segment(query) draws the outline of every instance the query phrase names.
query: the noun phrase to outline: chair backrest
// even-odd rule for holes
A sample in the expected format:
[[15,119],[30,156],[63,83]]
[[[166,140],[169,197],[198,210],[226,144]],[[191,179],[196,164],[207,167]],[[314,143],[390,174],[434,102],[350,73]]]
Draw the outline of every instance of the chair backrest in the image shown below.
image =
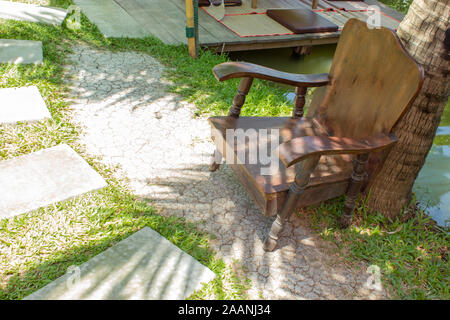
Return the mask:
[[394,31],[385,28],[377,29],[369,29],[365,23],[355,19],[350,19],[345,25],[339,40],[329,74],[331,81],[328,86],[317,89],[310,105],[307,117],[316,119],[320,124],[330,135],[342,137],[363,138],[378,133],[388,133],[411,104],[421,88],[423,80],[423,70],[404,49]]

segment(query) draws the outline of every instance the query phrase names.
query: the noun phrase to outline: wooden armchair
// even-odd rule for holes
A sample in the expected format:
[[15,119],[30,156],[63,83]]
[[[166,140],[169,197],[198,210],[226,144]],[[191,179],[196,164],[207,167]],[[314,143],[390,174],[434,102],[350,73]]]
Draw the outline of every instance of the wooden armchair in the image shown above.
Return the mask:
[[[276,246],[277,239],[285,221],[295,208],[306,206],[346,194],[346,200],[341,219],[341,225],[346,228],[350,223],[356,199],[362,187],[396,141],[391,129],[411,104],[421,88],[423,80],[423,70],[406,52],[394,32],[385,28],[369,30],[365,23],[353,18],[346,23],[340,38],[329,74],[316,74],[306,75],[286,73],[248,63],[231,62],[214,66],[213,72],[219,81],[235,78],[242,78],[228,115],[209,118],[216,150],[210,169],[214,171],[218,169],[223,156],[266,216],[277,216],[264,243],[265,250],[272,251]],[[255,78],[279,82],[297,87],[292,117],[240,117],[241,108]],[[268,150],[274,143],[280,145],[277,149],[274,169],[268,174],[262,173],[268,161],[248,161],[255,150]],[[307,87],[317,87],[308,110],[308,115],[302,117]],[[240,140],[226,134],[238,131],[256,134],[258,139]],[[278,132],[278,137],[270,139],[262,129]]]

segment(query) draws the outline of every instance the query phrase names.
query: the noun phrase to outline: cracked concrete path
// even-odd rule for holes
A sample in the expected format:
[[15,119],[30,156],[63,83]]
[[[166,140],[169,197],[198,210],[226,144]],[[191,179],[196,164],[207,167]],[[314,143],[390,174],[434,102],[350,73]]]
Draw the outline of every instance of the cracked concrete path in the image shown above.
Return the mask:
[[85,144],[89,153],[102,157],[104,163],[121,166],[117,174],[122,178],[126,177],[133,192],[142,199],[151,200],[161,215],[183,217],[189,221],[199,223],[199,228],[217,236],[210,244],[226,262],[232,264],[238,260],[243,272],[251,281],[250,298],[280,299],[377,299],[386,297],[384,290],[378,292],[367,285],[370,275],[366,271],[367,265],[357,269],[347,267],[339,257],[329,254],[330,250],[323,249],[325,243],[308,228],[302,219],[293,215],[282,233],[279,243],[279,249],[271,253],[262,251],[262,241],[273,220],[263,216],[240,184],[229,166],[225,164],[216,172],[210,174],[208,167],[213,145],[210,139],[210,130],[206,118],[194,116],[195,106],[182,100],[176,95],[167,92],[168,82],[163,80],[164,66],[148,55],[130,52],[112,53],[81,46],[76,48],[70,58],[75,63],[67,67],[68,73],[73,76],[71,84],[75,120],[82,128],[81,142]]

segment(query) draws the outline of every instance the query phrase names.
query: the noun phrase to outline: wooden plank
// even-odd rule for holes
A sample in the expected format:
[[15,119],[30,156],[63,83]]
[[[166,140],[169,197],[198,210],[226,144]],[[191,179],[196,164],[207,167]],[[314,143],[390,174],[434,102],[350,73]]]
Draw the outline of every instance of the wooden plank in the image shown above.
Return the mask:
[[291,38],[278,41],[269,40],[264,42],[252,42],[228,43],[216,45],[207,46],[217,52],[247,51],[252,50],[268,49],[281,48],[295,47],[302,46],[309,46],[329,44],[334,44],[338,42],[339,38],[339,33],[334,33],[334,35],[326,38],[314,39],[302,39],[301,37],[297,39],[293,39]]
[[312,117],[318,120],[327,132],[331,135],[339,137],[365,138],[380,133],[388,133],[415,98],[422,84],[423,78],[423,72],[420,66],[409,56],[392,30],[384,29],[368,29],[366,23],[356,20],[351,20],[345,26],[335,53],[332,65],[329,74],[331,79],[340,79],[333,82],[322,90],[316,91],[309,108],[307,117]]
[[[202,46],[213,47],[222,47],[225,42],[225,48],[230,48],[234,47],[236,49],[240,47],[244,48],[245,46],[240,45],[235,47],[234,44],[246,43],[251,44],[274,41],[276,42],[283,41],[286,39],[298,39],[298,35],[276,36],[243,37],[240,37],[209,16],[203,9],[199,9],[199,24],[210,31],[214,36],[213,42],[200,36],[200,43]],[[260,0],[258,4],[259,8],[263,7],[268,8],[303,8],[308,6],[296,0]],[[323,35],[325,38],[329,37],[328,33]],[[244,0],[244,5],[248,0]],[[224,50],[228,52],[232,50]],[[336,43],[334,42],[326,42],[329,43]],[[249,46],[251,49],[252,45]],[[230,10],[230,12],[235,12]],[[243,11],[245,11],[244,7]],[[178,0],[171,0],[176,1]]]
[[[237,45],[242,45],[246,44],[251,45],[255,45],[259,44],[266,48],[271,43],[278,43],[301,42],[304,44],[313,44],[311,45],[319,44],[336,43],[337,39],[339,38],[340,32],[327,32],[329,33],[309,34],[298,34],[282,36],[254,37],[243,38],[237,37],[236,41],[231,41],[225,42],[226,47]],[[207,43],[201,45],[210,46],[222,46],[224,42],[217,42],[213,43]],[[282,47],[291,47],[296,45],[291,45],[287,44]]]
[[[199,44],[204,47],[209,47],[217,51],[227,51],[250,50],[273,48],[292,47],[306,45],[316,45],[333,43],[337,42],[340,32],[297,35],[264,36],[250,37],[240,37],[207,14],[203,9],[199,8]],[[185,0],[114,0],[118,3],[149,33],[157,37],[167,44],[178,44],[187,43],[185,32],[186,19],[185,14]],[[258,8],[311,8],[311,0],[258,0]],[[358,16],[352,13],[345,13],[334,16],[323,14],[331,21],[341,26],[351,17]],[[247,2],[249,7],[252,0],[244,0],[244,7],[227,8],[228,12],[234,13],[240,10],[246,10]],[[391,16],[393,12],[376,1],[365,1],[369,4],[377,4]],[[323,9],[330,6],[325,0],[319,0],[318,7]]]
[[339,12],[317,12],[317,14],[336,24],[342,29],[345,24],[349,18]]
[[74,4],[82,10],[89,20],[96,24],[101,33],[107,37],[118,37],[140,38],[150,35],[143,30],[140,24],[121,7],[113,0],[98,0],[94,1],[88,0],[74,0]]
[[394,18],[399,21],[402,21],[404,17],[404,16],[402,13],[398,12],[386,5],[378,1],[374,0],[365,0],[365,4],[366,3],[369,5],[375,5],[380,7],[382,12]]
[[[380,20],[381,26],[394,30],[396,30],[397,29],[399,25],[399,21],[393,19],[388,16],[381,14],[380,15]],[[365,22],[370,18],[370,13],[366,12],[354,12],[353,14],[355,18]]]
[[[366,12],[357,12],[342,11],[338,12],[330,12],[318,13],[326,15],[330,19],[336,19],[341,21],[345,24],[350,18],[355,18],[362,21],[367,22],[369,18],[372,13]],[[383,14],[380,6],[381,13],[380,18],[381,25],[388,28],[393,29],[397,29],[399,22],[395,17],[391,17],[388,15]],[[337,8],[336,2],[326,2],[331,4]],[[368,8],[367,4],[363,8]],[[356,4],[353,6],[357,8]],[[346,7],[345,5],[340,7]]]
[[208,15],[203,9],[199,8],[199,24],[203,29],[207,30],[211,35],[209,38],[205,33],[201,32],[199,39],[201,45],[216,44],[220,44],[224,42],[232,42],[241,41],[241,38],[239,37],[231,31],[226,28],[221,24]]
[[362,1],[342,1],[326,0],[325,3],[330,7],[332,7],[336,9],[340,9],[342,8],[348,11],[351,10],[367,10],[369,5]]
[[255,14],[246,16],[242,15],[230,16],[225,17],[223,21],[230,29],[241,36],[251,36],[272,35],[276,34],[279,35],[284,35],[293,34],[293,32],[268,16],[266,15]]

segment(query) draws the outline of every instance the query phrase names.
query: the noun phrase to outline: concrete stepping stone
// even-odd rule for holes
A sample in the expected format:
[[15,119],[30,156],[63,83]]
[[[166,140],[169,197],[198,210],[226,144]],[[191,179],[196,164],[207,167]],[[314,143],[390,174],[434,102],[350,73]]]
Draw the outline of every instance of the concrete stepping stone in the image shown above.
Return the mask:
[[113,0],[98,0],[94,1],[90,0],[74,0],[75,4],[80,7],[83,12],[88,18],[91,21],[96,24],[100,31],[107,37],[124,37],[137,38],[144,37],[150,33],[144,31],[139,23]]
[[57,202],[65,200],[106,186],[106,182],[96,171],[92,169],[86,161],[67,145],[62,144],[57,146],[8,160],[0,161],[0,219],[11,217]]
[[96,256],[79,267],[71,268],[69,272],[24,299],[29,300],[57,300],[62,299],[71,300],[76,299],[95,300],[166,300],[171,299],[175,300],[185,299],[196,290],[201,289],[202,283],[206,283],[214,279],[215,275],[212,271],[184,252],[152,229],[145,227],[131,236]]
[[0,39],[0,63],[31,64],[42,64],[43,60],[42,42],[38,41],[24,40],[4,39]]
[[9,124],[28,121],[37,121],[52,117],[37,87],[35,86],[28,86],[30,87],[12,88],[4,88],[0,89],[0,124]]
[[22,21],[37,22],[60,26],[64,20],[67,14],[66,10],[59,8],[48,7],[44,7],[36,5],[14,2],[4,1],[0,1],[0,19],[9,19]]

